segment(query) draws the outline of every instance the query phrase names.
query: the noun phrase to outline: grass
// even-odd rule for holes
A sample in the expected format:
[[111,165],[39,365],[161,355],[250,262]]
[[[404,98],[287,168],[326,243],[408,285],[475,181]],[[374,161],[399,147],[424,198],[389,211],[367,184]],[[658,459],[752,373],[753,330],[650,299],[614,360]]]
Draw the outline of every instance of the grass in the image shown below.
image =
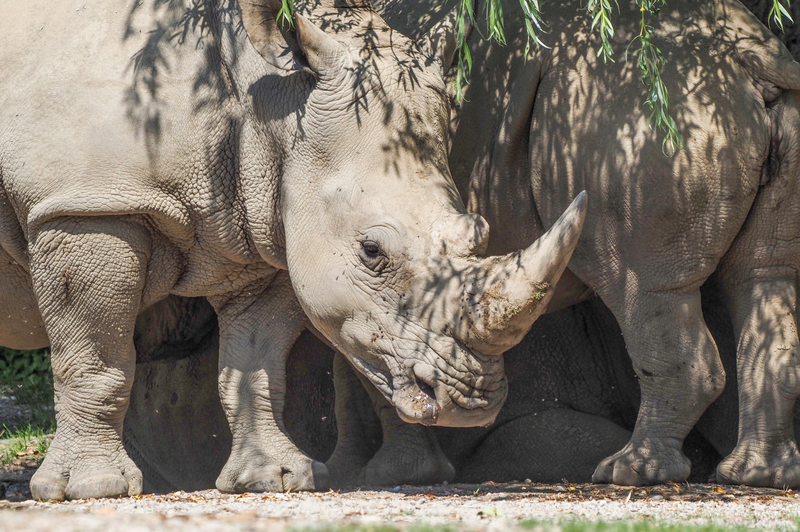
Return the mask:
[[641,519],[609,522],[599,521],[592,521],[581,519],[569,519],[557,523],[537,521],[538,520],[523,521],[519,523],[520,528],[534,532],[742,532],[746,531],[751,532],[752,529],[741,527],[723,527],[718,525],[708,524],[667,523],[651,519]]
[[50,440],[44,436],[55,431],[55,421],[53,403],[53,384],[48,351],[18,351],[0,348],[0,396],[10,398],[20,409],[20,414],[0,420],[0,465],[8,464],[24,455],[33,456],[40,461],[44,458]]
[[0,465],[4,465],[9,464],[24,456],[33,456],[37,461],[41,462],[45,455],[50,444],[50,440],[43,429],[29,425],[23,428],[11,429],[4,425],[0,432]]
[[0,391],[15,396],[19,404],[28,405],[35,407],[52,403],[53,389],[53,383],[49,350],[45,349],[30,351],[23,351],[0,348]]

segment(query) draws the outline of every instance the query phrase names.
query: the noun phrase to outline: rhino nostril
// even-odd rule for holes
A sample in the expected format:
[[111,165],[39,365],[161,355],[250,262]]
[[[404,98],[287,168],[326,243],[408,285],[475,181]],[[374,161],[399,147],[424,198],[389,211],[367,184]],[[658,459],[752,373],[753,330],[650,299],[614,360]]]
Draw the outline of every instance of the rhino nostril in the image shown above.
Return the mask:
[[422,392],[434,400],[436,399],[435,393],[433,387],[427,383],[423,381],[417,377],[415,377],[415,382],[416,384]]

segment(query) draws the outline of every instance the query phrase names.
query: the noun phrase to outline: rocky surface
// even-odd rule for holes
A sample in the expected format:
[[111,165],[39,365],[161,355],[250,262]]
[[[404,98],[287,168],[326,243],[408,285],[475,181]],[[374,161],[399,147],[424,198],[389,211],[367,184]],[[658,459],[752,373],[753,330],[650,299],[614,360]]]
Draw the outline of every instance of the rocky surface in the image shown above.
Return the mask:
[[259,494],[224,495],[215,490],[151,495],[114,500],[93,500],[50,503],[27,500],[22,502],[0,502],[0,529],[20,531],[58,530],[62,532],[85,531],[221,530],[240,531],[280,530],[301,528],[328,529],[336,525],[392,525],[402,528],[420,524],[444,524],[458,530],[493,530],[517,528],[525,520],[556,521],[579,518],[595,521],[634,520],[654,520],[672,523],[714,524],[726,527],[795,530],[800,519],[800,501],[792,491],[691,484],[674,484],[644,489],[597,485],[515,483],[441,486],[418,488],[405,486],[382,490],[359,490],[319,493]]

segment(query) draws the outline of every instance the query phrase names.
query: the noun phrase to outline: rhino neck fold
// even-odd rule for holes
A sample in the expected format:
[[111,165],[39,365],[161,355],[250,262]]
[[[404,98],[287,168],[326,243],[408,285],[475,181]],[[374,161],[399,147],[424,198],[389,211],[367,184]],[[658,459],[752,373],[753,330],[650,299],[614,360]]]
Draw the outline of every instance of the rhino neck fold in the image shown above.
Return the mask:
[[236,186],[243,209],[246,236],[262,260],[279,269],[287,269],[281,198],[282,181],[286,166],[287,150],[292,150],[295,139],[302,138],[305,103],[314,87],[314,80],[308,72],[283,70],[266,62],[251,45],[244,32],[236,32],[241,23],[238,9],[226,9],[227,3],[217,0],[216,5],[216,24],[212,29],[218,48],[224,81],[233,96],[231,114],[241,123],[238,144],[239,167]]

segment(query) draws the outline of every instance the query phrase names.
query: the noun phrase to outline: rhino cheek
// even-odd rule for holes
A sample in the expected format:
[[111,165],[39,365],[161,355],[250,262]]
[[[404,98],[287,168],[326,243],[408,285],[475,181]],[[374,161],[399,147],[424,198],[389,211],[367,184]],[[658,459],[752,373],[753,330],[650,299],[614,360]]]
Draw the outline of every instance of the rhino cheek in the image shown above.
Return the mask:
[[352,289],[352,283],[347,273],[349,266],[342,258],[344,254],[329,242],[312,241],[310,244],[299,249],[294,247],[287,255],[291,280],[294,291],[306,315],[317,330],[333,343],[337,342],[336,334],[340,329],[345,319],[352,314],[352,310],[363,305],[358,293]]

